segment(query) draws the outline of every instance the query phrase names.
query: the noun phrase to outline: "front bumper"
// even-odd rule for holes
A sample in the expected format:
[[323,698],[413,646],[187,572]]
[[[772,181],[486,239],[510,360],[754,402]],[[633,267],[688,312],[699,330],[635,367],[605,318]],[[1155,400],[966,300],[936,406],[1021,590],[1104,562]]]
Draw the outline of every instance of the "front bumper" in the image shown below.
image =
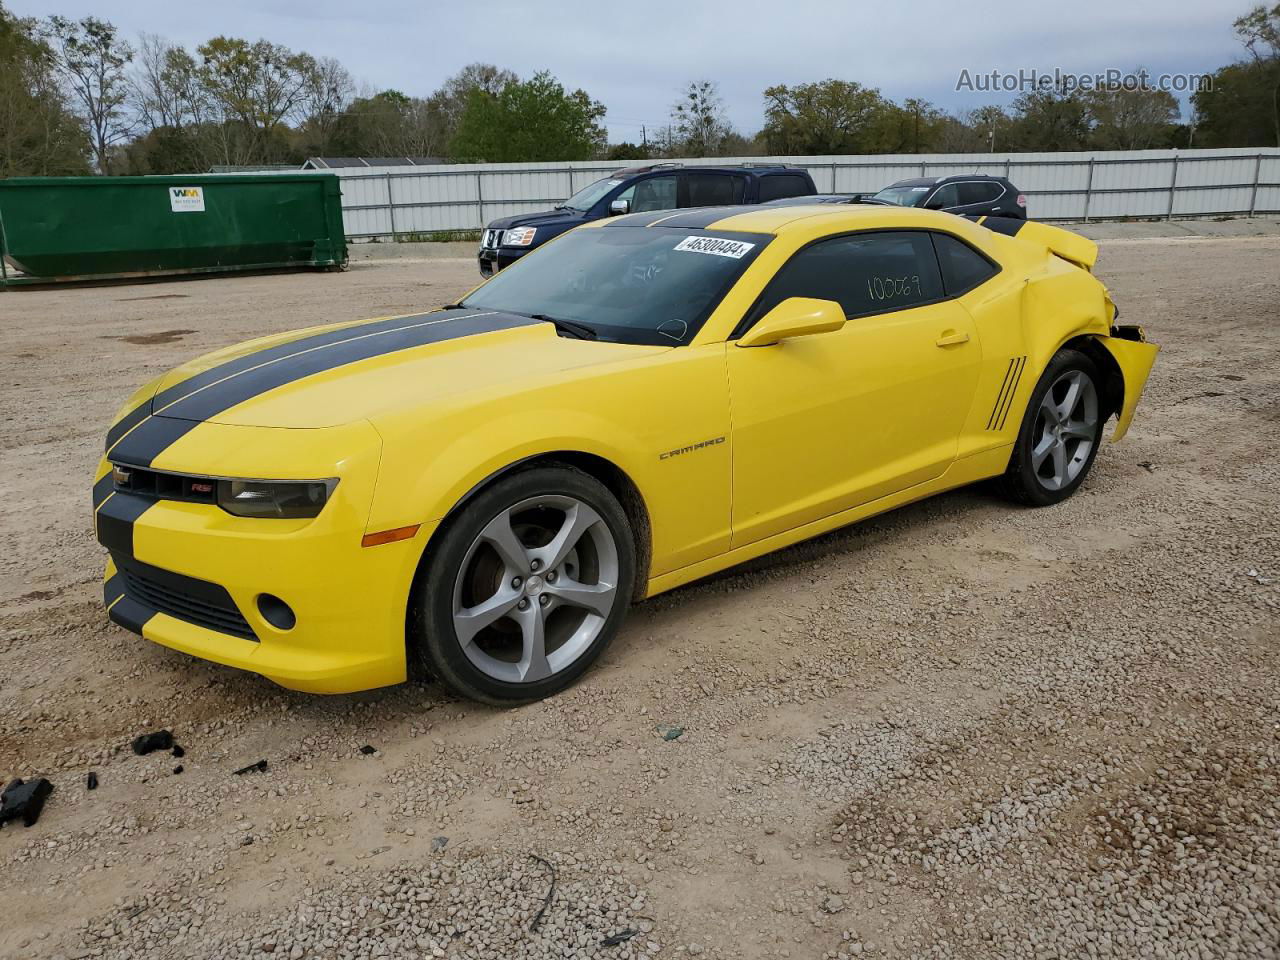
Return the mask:
[[[258,673],[286,687],[316,693],[344,693],[397,683],[406,679],[405,634],[407,601],[419,557],[434,525],[424,525],[411,540],[362,548],[376,475],[379,449],[375,444],[367,455],[349,457],[328,467],[341,480],[319,516],[312,519],[257,519],[234,517],[214,505],[143,497],[110,489],[110,463],[101,461],[95,493],[95,529],[110,553],[104,577],[104,599],[111,619],[149,640],[203,659]],[[327,468],[307,459],[299,444],[315,447],[315,430],[270,430],[281,461],[294,461],[295,478]],[[212,451],[250,432],[268,429],[205,424],[191,433]],[[263,616],[257,599],[264,593],[283,599],[297,616],[294,627],[280,630]],[[222,462],[213,455],[203,462],[204,472],[264,476],[272,469],[210,470],[208,464]],[[157,469],[181,470],[176,464],[157,465]]]

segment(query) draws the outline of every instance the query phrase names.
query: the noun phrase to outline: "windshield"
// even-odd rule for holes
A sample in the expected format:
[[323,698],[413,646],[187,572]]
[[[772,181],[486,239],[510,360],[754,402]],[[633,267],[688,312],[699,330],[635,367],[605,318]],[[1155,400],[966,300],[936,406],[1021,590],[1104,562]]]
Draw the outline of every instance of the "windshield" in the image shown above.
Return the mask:
[[462,306],[565,320],[589,327],[599,340],[640,344],[680,345],[688,343],[742,272],[772,238],[767,235],[735,232],[620,226],[572,230],[505,268],[463,301]]
[[886,188],[875,194],[874,199],[896,205],[908,207],[920,206],[924,201],[930,189],[929,185],[899,186],[894,185]]
[[589,210],[606,194],[615,187],[620,185],[623,181],[619,179],[606,178],[594,182],[576,193],[560,206],[584,212]]

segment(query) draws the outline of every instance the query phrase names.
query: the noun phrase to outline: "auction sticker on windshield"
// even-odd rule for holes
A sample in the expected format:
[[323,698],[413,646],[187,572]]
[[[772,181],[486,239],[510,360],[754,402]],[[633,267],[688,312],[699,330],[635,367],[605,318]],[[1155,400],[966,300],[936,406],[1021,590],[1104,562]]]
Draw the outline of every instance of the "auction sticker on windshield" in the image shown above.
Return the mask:
[[754,248],[754,243],[710,237],[689,236],[677,244],[674,249],[678,251],[693,252],[723,256],[735,259],[740,259]]

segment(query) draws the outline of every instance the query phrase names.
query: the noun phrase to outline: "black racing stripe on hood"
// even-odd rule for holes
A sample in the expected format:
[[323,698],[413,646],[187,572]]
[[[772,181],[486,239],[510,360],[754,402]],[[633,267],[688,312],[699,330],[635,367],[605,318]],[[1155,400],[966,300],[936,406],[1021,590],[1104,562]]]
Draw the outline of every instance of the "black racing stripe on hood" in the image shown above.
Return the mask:
[[151,399],[144,401],[124,415],[121,419],[111,426],[106,435],[105,449],[109,450],[121,437],[142,422],[151,413]]
[[160,392],[151,400],[138,405],[108,430],[105,450],[109,450],[124,436],[153,412],[218,381],[261,365],[308,350],[379,332],[419,325],[428,317],[435,315],[445,316],[448,311],[437,311],[430,313],[365,322],[308,336],[234,358],[197,374]]
[[407,349],[475,335],[535,325],[542,322],[518,315],[494,313],[457,313],[402,329],[392,329],[341,341],[287,356],[222,379],[163,408],[157,405],[155,414],[122,439],[111,451],[111,460],[147,467],[164,449],[205,420],[250,399],[305,378],[343,366]]

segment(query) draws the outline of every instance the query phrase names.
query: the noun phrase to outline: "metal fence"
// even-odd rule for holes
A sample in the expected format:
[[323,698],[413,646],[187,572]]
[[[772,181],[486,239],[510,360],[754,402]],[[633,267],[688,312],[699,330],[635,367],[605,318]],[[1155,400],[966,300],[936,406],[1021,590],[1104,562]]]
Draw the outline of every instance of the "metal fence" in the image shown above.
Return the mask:
[[[874,191],[894,181],[911,177],[965,174],[1006,175],[1027,195],[1030,215],[1041,220],[1073,220],[1248,215],[1280,212],[1280,149],[1274,148],[1175,151],[1169,150],[1064,153],[715,158],[682,159],[685,166],[778,162],[809,170],[820,192],[844,193]],[[548,209],[593,181],[629,163],[627,161],[573,163],[493,164],[338,169],[331,171],[342,178],[345,229],[350,238],[391,238],[478,229],[497,217]]]

